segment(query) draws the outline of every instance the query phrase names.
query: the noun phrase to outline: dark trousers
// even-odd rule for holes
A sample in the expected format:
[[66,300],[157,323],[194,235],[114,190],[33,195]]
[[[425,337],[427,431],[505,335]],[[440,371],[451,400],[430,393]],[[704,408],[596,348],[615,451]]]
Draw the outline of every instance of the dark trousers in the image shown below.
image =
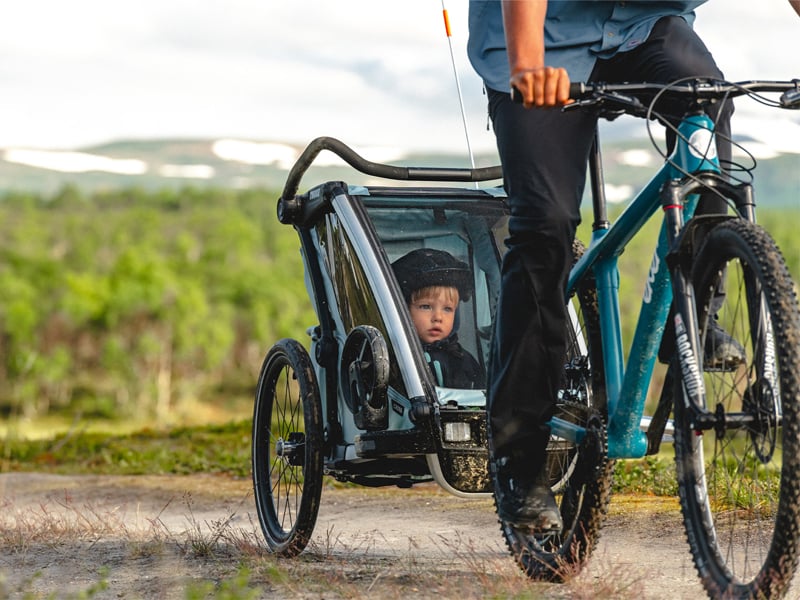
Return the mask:
[[[554,413],[556,394],[564,364],[566,316],[565,285],[572,259],[572,244],[580,218],[580,204],[585,182],[587,161],[597,124],[594,115],[578,110],[564,113],[558,109],[528,109],[512,102],[508,93],[489,90],[489,112],[495,131],[511,213],[507,254],[503,258],[501,291],[498,306],[489,367],[489,402],[490,446],[494,457],[523,457],[526,470],[537,470],[542,465],[550,431],[546,423]],[[663,83],[690,76],[723,78],[707,48],[681,17],[659,19],[647,41],[638,47],[596,64],[590,80],[608,82],[639,81]],[[731,159],[730,145],[722,139],[729,138],[731,106],[714,105],[707,111],[717,121],[719,158],[723,165]],[[701,200],[697,213],[726,212],[724,201],[712,196]],[[683,107],[668,108],[678,121]]]

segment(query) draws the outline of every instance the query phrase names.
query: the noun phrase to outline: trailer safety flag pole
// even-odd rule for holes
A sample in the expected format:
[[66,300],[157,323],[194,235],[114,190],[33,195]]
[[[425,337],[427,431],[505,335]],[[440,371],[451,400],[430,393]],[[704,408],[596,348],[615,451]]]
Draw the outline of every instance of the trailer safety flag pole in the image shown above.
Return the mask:
[[454,73],[464,129],[471,168],[475,169],[475,164],[474,157],[471,145],[466,114],[460,82],[454,54],[449,16],[444,0],[441,0],[445,29]]

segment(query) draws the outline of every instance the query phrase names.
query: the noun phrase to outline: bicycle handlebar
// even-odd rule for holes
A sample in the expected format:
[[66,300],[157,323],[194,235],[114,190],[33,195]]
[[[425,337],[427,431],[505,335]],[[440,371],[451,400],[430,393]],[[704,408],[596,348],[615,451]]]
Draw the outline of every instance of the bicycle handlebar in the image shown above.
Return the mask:
[[[633,114],[642,114],[647,111],[647,104],[658,95],[675,98],[683,98],[703,102],[758,93],[774,93],[783,92],[778,102],[781,108],[800,109],[800,78],[789,81],[769,81],[759,80],[736,82],[700,78],[689,81],[663,84],[657,83],[635,83],[571,82],[568,96],[576,102],[564,106],[564,110],[570,110],[606,104],[611,105],[616,109]],[[512,98],[514,102],[522,102],[522,97],[518,90],[512,88]]]

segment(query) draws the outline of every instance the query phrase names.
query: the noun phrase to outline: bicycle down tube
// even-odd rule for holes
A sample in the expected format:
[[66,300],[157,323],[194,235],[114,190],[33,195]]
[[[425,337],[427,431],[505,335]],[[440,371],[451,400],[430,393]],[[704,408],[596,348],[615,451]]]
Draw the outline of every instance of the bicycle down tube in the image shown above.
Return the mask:
[[[571,270],[567,287],[568,298],[575,292],[580,281],[592,270],[596,281],[609,415],[607,434],[609,458],[642,458],[647,452],[647,438],[640,425],[649,384],[673,295],[666,259],[672,236],[667,230],[667,220],[663,222],[647,278],[641,308],[626,367],[624,363],[619,302],[619,277],[617,259],[627,244],[663,203],[661,192],[667,182],[684,177],[682,173],[720,172],[713,137],[713,121],[703,113],[686,117],[679,126],[676,146],[671,156],[612,225],[605,224],[593,232],[590,246]],[[554,416],[550,423],[552,435],[579,443],[584,437],[585,429]],[[691,219],[699,197],[694,193],[683,200],[683,220]]]

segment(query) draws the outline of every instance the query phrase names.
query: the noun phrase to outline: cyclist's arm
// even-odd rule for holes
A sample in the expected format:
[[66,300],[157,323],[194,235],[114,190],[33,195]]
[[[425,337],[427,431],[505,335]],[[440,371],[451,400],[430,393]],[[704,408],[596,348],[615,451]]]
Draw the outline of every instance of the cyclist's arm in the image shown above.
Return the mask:
[[502,7],[507,49],[511,74],[510,85],[520,91],[524,106],[550,107],[564,105],[569,100],[569,78],[565,69],[545,66],[544,24],[547,7],[547,0],[503,0]]

